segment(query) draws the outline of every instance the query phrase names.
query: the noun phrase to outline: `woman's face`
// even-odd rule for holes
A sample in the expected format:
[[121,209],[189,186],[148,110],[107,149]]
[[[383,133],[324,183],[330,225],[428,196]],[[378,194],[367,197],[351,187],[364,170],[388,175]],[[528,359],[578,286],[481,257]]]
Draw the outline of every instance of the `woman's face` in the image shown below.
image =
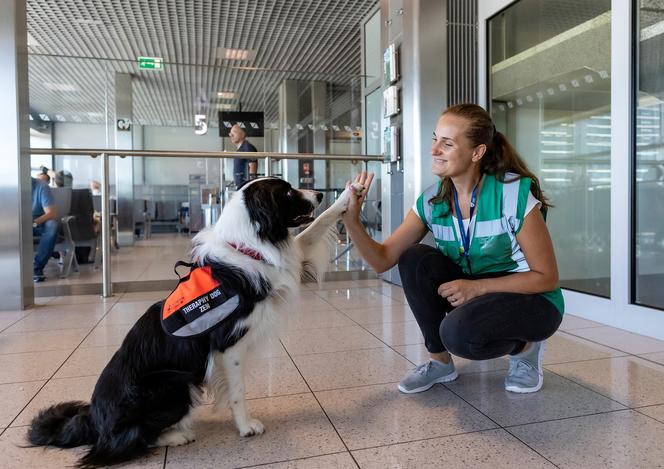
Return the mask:
[[468,127],[468,120],[451,114],[444,114],[439,119],[435,128],[431,150],[432,160],[432,173],[440,177],[455,177],[473,169],[473,160],[475,149],[465,135]]

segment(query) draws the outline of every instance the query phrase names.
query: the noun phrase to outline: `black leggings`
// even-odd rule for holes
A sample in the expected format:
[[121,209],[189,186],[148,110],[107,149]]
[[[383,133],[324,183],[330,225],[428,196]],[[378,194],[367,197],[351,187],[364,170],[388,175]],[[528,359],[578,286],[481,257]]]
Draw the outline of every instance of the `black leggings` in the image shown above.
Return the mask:
[[439,353],[445,351],[467,359],[482,360],[519,353],[528,342],[543,340],[553,335],[562,321],[562,316],[550,301],[538,294],[496,293],[487,294],[473,299],[456,308],[452,307],[448,301],[437,293],[440,284],[459,279],[477,279],[510,275],[506,272],[471,276],[464,273],[459,266],[437,249],[418,243],[406,250],[399,259],[398,265],[406,298],[423,334],[427,350],[431,353]]

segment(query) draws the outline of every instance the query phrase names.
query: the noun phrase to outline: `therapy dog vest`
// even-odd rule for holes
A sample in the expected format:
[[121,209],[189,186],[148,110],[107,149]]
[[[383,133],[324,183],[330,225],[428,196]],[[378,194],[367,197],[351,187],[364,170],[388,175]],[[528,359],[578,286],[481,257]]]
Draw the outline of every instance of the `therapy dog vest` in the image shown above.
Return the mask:
[[164,330],[169,334],[176,337],[185,338],[197,337],[209,332],[223,323],[226,318],[239,308],[240,300],[239,295],[235,292],[231,291],[220,282],[213,278],[211,266],[199,266],[179,261],[174,266],[177,275],[177,266],[184,266],[190,267],[189,274],[181,278],[176,287],[163,303],[161,313],[161,323]]

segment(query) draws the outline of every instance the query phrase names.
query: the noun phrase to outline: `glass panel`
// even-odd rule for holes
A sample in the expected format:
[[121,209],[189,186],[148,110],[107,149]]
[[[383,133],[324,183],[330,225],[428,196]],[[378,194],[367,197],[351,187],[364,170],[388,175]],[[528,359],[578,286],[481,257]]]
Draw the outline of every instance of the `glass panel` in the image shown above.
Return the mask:
[[382,92],[380,88],[378,88],[365,97],[365,111],[366,133],[366,154],[379,155],[381,152],[380,125],[381,121],[381,108]]
[[381,60],[382,55],[380,49],[380,11],[378,11],[364,24],[364,51],[365,65],[364,70],[365,76],[365,87],[371,83],[380,78],[382,73]]
[[[219,111],[263,112],[264,136],[246,137],[259,151],[272,151],[348,155],[362,155],[365,135],[362,123],[361,77],[303,72],[273,72],[168,64],[163,71],[140,70],[134,61],[81,59],[58,57],[30,56],[30,84],[33,147],[78,148],[124,148],[137,150],[206,152],[236,149],[229,138],[220,136]],[[178,260],[187,260],[192,236],[216,221],[222,207],[222,194],[227,198],[233,194],[233,159],[206,158],[195,156],[184,158],[146,157],[110,157],[110,185],[113,247],[111,251],[112,279],[116,289],[137,288],[136,282],[149,282],[144,289],[170,289],[174,280],[173,265]],[[46,270],[46,281],[36,286],[38,295],[53,294],[53,288],[101,285],[101,269],[90,262],[96,249],[85,241],[98,240],[100,159],[87,156],[46,156],[32,157],[33,174],[39,173],[41,165],[73,175],[67,185],[91,198],[93,211],[84,215],[90,234],[74,249],[62,242],[58,246],[62,261],[50,260]],[[271,174],[286,178],[293,186],[320,190],[327,196],[319,211],[328,207],[343,190],[346,182],[365,167],[359,160],[327,161],[313,158],[307,161],[285,160],[272,162]],[[342,232],[330,256],[330,272],[367,269]],[[132,97],[130,128],[126,133],[116,132],[116,106],[123,90],[115,85],[122,79],[118,74],[132,74],[129,89]],[[378,192],[374,189],[365,209],[365,224],[376,233],[380,228]],[[208,132],[196,132],[195,115],[203,115]],[[225,87],[225,80],[233,78],[233,83],[247,84],[247,91]],[[257,176],[266,174],[265,159],[259,158]],[[79,266],[73,261],[68,269],[68,253],[79,261]]]
[[664,78],[661,65],[664,60],[664,8],[646,8],[644,2],[640,2],[638,15],[639,21],[638,40],[638,65],[636,123],[636,166],[635,183],[636,209],[635,213],[636,231],[635,267],[636,271],[635,301],[640,304],[664,309],[664,291],[661,287],[664,280],[664,201]]
[[610,147],[611,143],[610,98],[610,0],[590,0],[553,2],[544,0],[521,0],[489,20],[490,45],[490,92],[491,112],[498,129],[505,134],[540,180],[545,194],[555,207],[548,214],[547,224],[554,242],[562,287],[602,296],[610,297]]

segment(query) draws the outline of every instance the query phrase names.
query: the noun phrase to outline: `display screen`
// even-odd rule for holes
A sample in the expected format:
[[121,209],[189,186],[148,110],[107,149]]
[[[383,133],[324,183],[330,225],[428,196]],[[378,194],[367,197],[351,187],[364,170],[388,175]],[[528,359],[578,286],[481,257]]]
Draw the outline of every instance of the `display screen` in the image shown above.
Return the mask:
[[264,112],[254,112],[234,111],[230,112],[226,111],[219,111],[219,129],[221,137],[228,137],[230,130],[233,125],[238,124],[244,129],[247,137],[264,137]]

